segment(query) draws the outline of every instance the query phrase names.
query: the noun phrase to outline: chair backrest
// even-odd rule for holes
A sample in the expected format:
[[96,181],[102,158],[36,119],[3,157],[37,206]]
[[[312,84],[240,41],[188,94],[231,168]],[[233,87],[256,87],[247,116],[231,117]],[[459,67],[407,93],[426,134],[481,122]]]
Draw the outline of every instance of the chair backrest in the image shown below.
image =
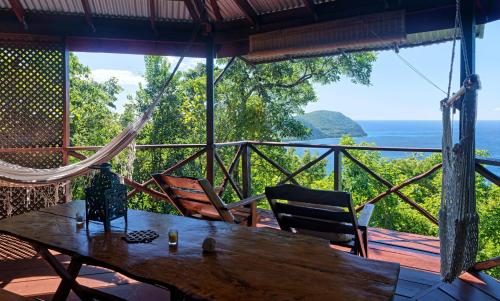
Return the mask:
[[266,187],[266,195],[276,218],[281,229],[286,231],[302,233],[325,238],[331,233],[342,234],[349,234],[354,235],[356,243],[360,242],[360,234],[358,230],[358,225],[350,194],[345,192],[335,191],[314,190],[295,185],[287,184],[274,187]]
[[171,203],[180,211],[182,215],[201,218],[217,220],[223,220],[229,222],[234,222],[234,217],[229,210],[226,209],[224,203],[216,193],[212,185],[205,179],[200,179],[188,177],[180,177],[162,174],[156,174],[152,176],[156,182],[168,197]]

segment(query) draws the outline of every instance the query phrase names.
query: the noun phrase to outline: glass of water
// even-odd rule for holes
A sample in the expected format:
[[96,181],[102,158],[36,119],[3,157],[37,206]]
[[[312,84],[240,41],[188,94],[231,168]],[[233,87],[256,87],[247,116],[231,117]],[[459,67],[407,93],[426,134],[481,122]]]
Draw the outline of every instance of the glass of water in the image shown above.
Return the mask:
[[83,215],[79,212],[78,211],[75,215],[77,225],[79,226],[83,225],[84,221],[84,219]]
[[178,243],[178,231],[174,229],[170,229],[168,233],[169,248],[170,247],[177,247]]

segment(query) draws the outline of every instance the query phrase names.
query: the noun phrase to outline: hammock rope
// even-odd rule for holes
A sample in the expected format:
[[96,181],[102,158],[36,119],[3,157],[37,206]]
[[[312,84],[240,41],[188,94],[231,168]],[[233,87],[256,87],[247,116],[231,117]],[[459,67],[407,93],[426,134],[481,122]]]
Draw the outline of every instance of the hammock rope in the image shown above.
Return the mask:
[[[459,105],[465,119],[476,118],[475,111],[470,112],[466,103],[476,102],[477,96],[477,91],[480,87],[478,77],[471,74],[463,32],[462,20],[460,10],[460,1],[456,0],[455,29],[452,50],[447,97],[441,104],[443,129],[442,144],[442,158],[443,164],[441,206],[439,213],[439,234],[440,240],[441,276],[444,281],[451,282],[460,276],[462,272],[467,270],[474,265],[478,249],[478,231],[479,217],[476,210],[476,203],[474,187],[470,182],[468,175],[475,172],[473,163],[466,159],[474,149],[474,141],[469,141],[474,137],[468,136],[461,137],[457,144],[453,144],[453,120],[450,116],[453,107],[453,112]],[[464,63],[466,79],[459,91],[455,95],[450,95],[457,34],[459,30],[461,37],[461,50]]]

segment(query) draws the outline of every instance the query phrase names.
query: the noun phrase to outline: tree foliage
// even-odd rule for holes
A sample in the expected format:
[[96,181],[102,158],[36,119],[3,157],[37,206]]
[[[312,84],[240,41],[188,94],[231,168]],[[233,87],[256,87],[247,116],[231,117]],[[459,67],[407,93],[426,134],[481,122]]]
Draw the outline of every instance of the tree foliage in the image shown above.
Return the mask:
[[[215,117],[217,142],[245,140],[269,140],[278,141],[292,137],[306,137],[309,131],[294,117],[303,113],[305,106],[317,99],[313,84],[332,84],[345,77],[358,84],[370,85],[371,68],[376,56],[372,53],[362,53],[323,58],[315,58],[259,65],[252,67],[239,60],[231,67],[216,87]],[[123,114],[119,115],[113,110],[119,88],[115,79],[99,84],[91,79],[89,69],[81,64],[72,55],[71,64],[72,145],[104,145],[123,126],[143,111],[159,93],[163,82],[170,73],[171,65],[166,58],[145,56],[145,74],[146,84],[140,88],[136,95],[130,97]],[[139,144],[170,144],[205,143],[205,65],[199,64],[193,68],[177,73],[150,122],[135,141]],[[429,155],[413,154],[406,158],[389,160],[382,153],[373,151],[351,150],[351,154],[364,164],[391,183],[396,184],[422,173],[441,161],[440,154]],[[392,193],[377,203],[371,226],[427,235],[437,235],[438,229],[423,216]],[[497,256],[500,252],[500,239],[498,234],[500,217],[498,202],[500,198],[500,188],[487,183],[483,178],[477,177],[477,206],[481,219],[479,260]],[[197,148],[177,149],[162,148],[153,150],[129,150],[116,159],[115,166],[127,166],[134,179],[139,182],[147,180],[153,173],[162,171],[195,152]],[[343,190],[350,192],[357,206],[387,189],[358,166],[343,158]],[[441,171],[400,190],[436,217],[439,210],[441,187]],[[287,170],[294,171],[318,156],[317,152],[305,151],[300,157],[293,148],[266,147],[262,146],[260,150]],[[262,193],[265,187],[280,182],[284,175],[254,153],[251,159],[253,194]],[[324,160],[298,175],[297,180],[301,185],[314,188],[333,189],[333,174],[328,172]],[[176,212],[173,208],[164,202],[155,201],[144,194],[139,194],[129,202],[132,208],[165,212]],[[205,172],[205,157],[202,156],[174,173],[181,175],[201,177]],[[228,147],[217,150],[227,167],[235,152],[235,148]],[[234,191],[229,187],[223,197],[229,203],[237,198]],[[354,139],[345,136],[340,143],[354,146]],[[220,73],[227,60],[218,60],[216,74]],[[219,169],[216,175],[216,183],[221,183],[223,176]],[[241,181],[241,174],[235,173],[235,180]],[[491,273],[498,277],[500,272],[494,269]],[[269,208],[264,201],[259,206]]]

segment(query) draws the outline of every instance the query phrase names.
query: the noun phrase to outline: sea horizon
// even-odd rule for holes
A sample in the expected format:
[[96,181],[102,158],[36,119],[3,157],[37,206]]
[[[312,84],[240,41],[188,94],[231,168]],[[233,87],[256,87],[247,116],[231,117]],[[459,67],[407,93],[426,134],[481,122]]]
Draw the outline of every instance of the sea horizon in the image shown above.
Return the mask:
[[[356,143],[366,142],[374,144],[381,147],[403,147],[426,148],[441,148],[442,129],[440,120],[355,120],[363,129],[367,135],[360,137],[353,137]],[[488,157],[496,158],[500,158],[500,120],[478,120],[476,126],[476,150],[483,150],[488,152]],[[305,140],[300,142],[308,143],[325,144],[339,144],[341,138],[322,138],[324,139]],[[382,156],[392,159],[404,158],[413,155],[409,152],[389,152],[385,151],[381,152]],[[328,158],[327,171],[329,174],[333,168],[333,158]],[[454,141],[458,141],[458,126],[453,126],[454,132]],[[487,167],[494,172],[500,175],[500,167]],[[324,151],[316,149],[309,149],[311,153],[321,154]],[[296,148],[297,152],[300,157],[306,148]],[[454,124],[458,124],[458,120],[454,120]]]

